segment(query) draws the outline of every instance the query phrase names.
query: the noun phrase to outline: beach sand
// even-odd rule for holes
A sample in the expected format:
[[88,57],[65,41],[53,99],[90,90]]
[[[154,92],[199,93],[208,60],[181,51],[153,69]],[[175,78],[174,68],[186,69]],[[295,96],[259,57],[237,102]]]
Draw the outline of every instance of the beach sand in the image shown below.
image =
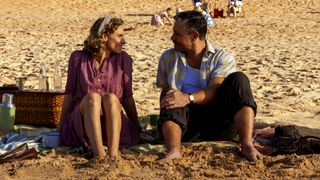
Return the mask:
[[[26,88],[37,89],[38,83],[36,79],[40,62],[46,63],[49,76],[53,73],[53,64],[58,61],[62,68],[64,84],[66,80],[67,64],[70,53],[81,48],[92,24],[98,17],[110,14],[123,18],[126,23],[126,50],[134,60],[133,84],[134,94],[140,118],[160,112],[158,99],[160,91],[155,85],[155,81],[158,59],[163,51],[173,46],[170,40],[173,26],[167,25],[160,28],[150,27],[149,22],[152,15],[169,7],[187,10],[192,8],[190,0],[167,1],[161,0],[151,1],[145,4],[137,0],[104,1],[100,0],[54,0],[48,1],[36,0],[22,1],[0,0],[0,8],[0,84],[15,84],[18,77],[27,77]],[[236,56],[238,69],[248,75],[255,98],[258,105],[257,124],[295,124],[302,127],[304,133],[320,136],[320,57],[320,5],[317,0],[293,0],[289,1],[273,0],[252,0],[244,3],[245,17],[215,19],[216,26],[211,28],[207,37],[210,42],[229,51]],[[70,154],[65,154],[54,151],[38,159],[0,165],[0,176],[6,179],[15,178],[41,179],[50,178],[89,178],[126,179],[171,179],[248,178],[252,179],[297,178],[320,178],[320,155],[298,156],[294,155],[267,157],[255,163],[249,163],[239,153],[238,148],[221,149],[209,144],[199,144],[183,147],[183,156],[180,160],[166,161],[158,160],[161,154],[136,153],[122,152],[120,160],[110,160],[98,165],[87,164],[85,158]],[[216,8],[226,8],[227,1],[216,1]]]

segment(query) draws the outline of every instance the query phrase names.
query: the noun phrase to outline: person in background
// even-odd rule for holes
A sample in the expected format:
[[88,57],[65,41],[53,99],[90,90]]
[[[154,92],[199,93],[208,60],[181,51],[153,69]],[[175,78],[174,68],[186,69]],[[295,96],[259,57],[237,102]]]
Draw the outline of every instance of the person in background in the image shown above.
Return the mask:
[[250,86],[249,78],[243,73],[236,71],[236,64],[234,56],[222,49],[212,45],[206,40],[207,24],[203,16],[200,12],[192,11],[185,11],[176,15],[171,38],[174,44],[174,48],[169,49],[164,52],[160,58],[158,66],[156,85],[161,88],[160,103],[160,115],[157,128],[157,137],[164,140],[167,150],[164,159],[175,159],[181,157],[181,141],[191,141],[195,139],[208,141],[215,140],[231,140],[235,138],[237,134],[239,135],[242,154],[249,160],[253,161],[261,158],[262,156],[255,148],[252,141],[254,118],[256,114],[257,106],[254,100]]
[[170,8],[168,8],[164,11],[162,11],[158,13],[153,15],[151,19],[151,25],[156,26],[161,26],[165,25],[165,20],[167,20],[172,26],[172,21],[170,19],[171,11],[173,10]]
[[176,7],[176,14],[177,14],[184,11],[184,10],[178,7],[177,9]]
[[209,13],[211,12],[210,7],[211,9],[210,5],[211,6],[210,2],[207,0],[192,0],[193,6],[193,8],[200,6],[202,10],[207,11],[205,12]]
[[201,0],[192,0],[193,6],[196,7],[201,5]]
[[242,0],[230,0],[229,2],[229,6],[232,6],[237,7],[241,9],[241,8],[243,4]]
[[194,8],[194,11],[200,12],[202,14],[206,21],[207,22],[207,26],[209,27],[213,27],[215,25],[213,20],[210,14],[203,10],[202,9],[200,6],[198,6]]
[[230,0],[228,4],[228,8],[227,17],[230,17],[230,14],[233,13],[235,18],[237,15],[237,14],[241,13],[243,6],[243,1],[241,0]]
[[[86,146],[92,149],[94,157],[100,159],[104,158],[107,154],[111,157],[117,157],[119,144],[130,146],[139,142],[141,129],[139,122],[135,103],[132,90],[132,61],[131,56],[121,49],[125,46],[123,20],[115,17],[107,16],[99,18],[95,21],[90,30],[90,34],[84,42],[84,48],[73,52],[70,57],[68,67],[68,74],[62,111],[60,123],[58,127],[60,134],[61,144],[75,147]],[[105,151],[104,144],[108,146],[108,152]],[[122,113],[122,106],[125,111],[127,116]]]
[[202,10],[209,14],[212,12],[211,8],[211,4],[209,0],[201,0],[201,6],[200,6]]

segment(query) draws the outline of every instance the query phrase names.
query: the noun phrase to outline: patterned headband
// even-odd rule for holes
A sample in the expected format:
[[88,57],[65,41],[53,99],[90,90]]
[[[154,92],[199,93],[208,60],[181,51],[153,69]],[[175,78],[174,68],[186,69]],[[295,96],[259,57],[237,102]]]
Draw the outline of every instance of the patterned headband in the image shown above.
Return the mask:
[[101,24],[100,25],[99,29],[98,30],[98,34],[101,35],[102,35],[105,25],[109,23],[111,21],[112,17],[110,16],[105,16]]

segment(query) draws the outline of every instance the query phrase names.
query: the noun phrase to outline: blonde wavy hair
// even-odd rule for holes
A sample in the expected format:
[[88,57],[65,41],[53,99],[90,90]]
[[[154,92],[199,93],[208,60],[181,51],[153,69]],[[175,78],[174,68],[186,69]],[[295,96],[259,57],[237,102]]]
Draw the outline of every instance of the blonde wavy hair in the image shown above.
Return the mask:
[[104,50],[104,43],[105,43],[102,37],[103,34],[112,34],[116,29],[117,31],[118,27],[124,24],[123,20],[120,18],[111,18],[109,22],[105,24],[102,25],[105,27],[100,27],[104,22],[105,18],[109,18],[107,17],[101,17],[95,21],[90,30],[90,34],[89,35],[84,42],[84,46],[83,50],[87,52],[92,56],[101,56]]

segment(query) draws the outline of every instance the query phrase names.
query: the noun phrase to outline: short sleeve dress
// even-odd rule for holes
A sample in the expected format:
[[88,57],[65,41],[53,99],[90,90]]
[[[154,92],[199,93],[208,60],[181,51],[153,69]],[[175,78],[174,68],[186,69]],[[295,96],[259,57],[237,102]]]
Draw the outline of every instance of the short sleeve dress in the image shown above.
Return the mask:
[[[100,69],[95,68],[96,61],[97,60],[84,51],[76,51],[71,54],[69,61],[67,81],[65,90],[66,94],[72,95],[74,104],[73,109],[64,120],[63,126],[61,130],[61,143],[65,145],[77,147],[85,145],[87,141],[84,129],[83,117],[80,111],[80,104],[82,99],[91,91],[95,92],[102,96],[108,93],[112,93],[117,96],[121,104],[123,103],[123,99],[133,96],[132,87],[132,58],[124,51],[118,54],[114,53],[110,55],[110,57],[105,60]],[[132,122],[126,116],[122,115],[122,124],[120,138],[120,145],[132,145],[138,143],[140,139],[139,132]],[[104,116],[102,110],[101,117]]]

